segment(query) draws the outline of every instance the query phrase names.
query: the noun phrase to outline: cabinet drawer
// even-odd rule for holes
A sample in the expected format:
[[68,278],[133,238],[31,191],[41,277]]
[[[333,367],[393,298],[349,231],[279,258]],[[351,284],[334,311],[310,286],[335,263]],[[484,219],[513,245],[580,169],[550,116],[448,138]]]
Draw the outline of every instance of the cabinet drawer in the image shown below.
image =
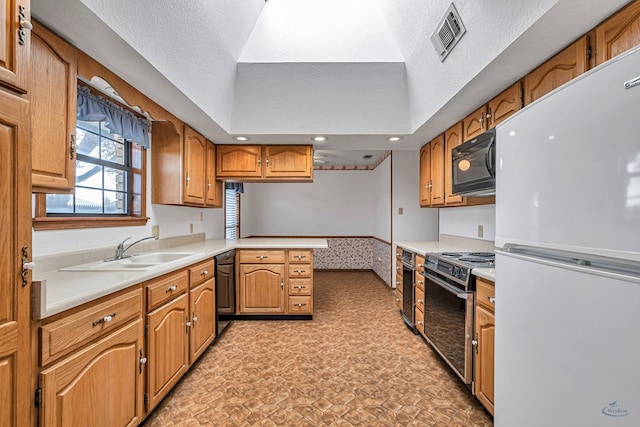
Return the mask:
[[422,310],[417,307],[415,309],[415,324],[418,331],[423,335],[425,334],[424,325],[424,314],[423,310]]
[[486,308],[492,312],[495,312],[495,285],[491,282],[484,280],[480,278],[477,278],[476,285],[476,293],[477,303],[482,306]]
[[420,289],[420,290],[424,291],[424,276],[416,271],[414,274],[414,281],[416,289]]
[[424,311],[424,290],[417,288],[416,287],[415,292],[415,303],[416,309],[420,309],[423,313]]
[[289,300],[289,314],[312,314],[312,300],[311,296],[290,296],[288,302]]
[[194,285],[209,279],[213,277],[214,273],[214,265],[213,258],[194,265],[189,268],[189,281],[191,285]]
[[309,250],[290,250],[288,260],[289,258],[289,263],[310,263],[312,259],[312,252]]
[[290,278],[297,277],[311,277],[312,267],[308,264],[300,264],[302,265],[297,265],[289,266],[289,276]]
[[300,279],[297,278],[289,280],[289,295],[311,295],[312,290],[311,279]]
[[416,265],[416,271],[421,273],[424,271],[425,257],[421,255],[416,255],[416,261],[415,259]]
[[150,311],[179,295],[185,293],[188,287],[189,276],[187,271],[181,271],[176,273],[172,273],[150,281],[146,283],[147,310]]
[[142,294],[140,288],[92,306],[41,327],[40,335],[41,345],[40,361],[43,366],[67,354],[81,346],[120,327],[132,319],[140,317],[142,310]]
[[240,252],[239,258],[239,262],[245,264],[281,264],[285,262],[285,252],[282,250],[244,250]]

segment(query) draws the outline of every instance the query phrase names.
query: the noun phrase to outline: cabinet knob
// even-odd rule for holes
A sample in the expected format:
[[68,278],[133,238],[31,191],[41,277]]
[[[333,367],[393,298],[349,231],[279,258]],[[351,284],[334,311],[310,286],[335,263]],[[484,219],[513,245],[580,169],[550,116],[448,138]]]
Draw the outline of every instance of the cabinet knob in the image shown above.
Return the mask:
[[92,325],[94,327],[101,324],[110,322],[116,315],[115,311],[114,313],[105,316],[93,322]]
[[475,339],[471,341],[472,346],[477,347],[478,343],[478,340],[475,340]]
[[209,273],[208,270],[205,270],[201,272],[201,275],[204,276],[208,274]]
[[194,313],[192,313],[192,321],[194,326],[196,325],[194,324],[198,321],[198,317],[194,315],[196,314]]
[[175,285],[173,285],[168,288],[167,288],[165,292],[167,293],[177,290],[177,285],[173,284]]
[[398,286],[402,283],[400,281],[396,281],[396,285]]
[[415,302],[422,304],[423,302],[423,300],[419,299]]
[[493,304],[495,304],[495,298],[493,297],[488,297],[489,302]]
[[20,29],[32,30],[33,28],[31,21],[25,18],[26,19],[20,19],[19,25],[20,23]]
[[32,262],[27,262],[23,264],[23,269],[26,270],[33,270],[36,266],[35,262],[31,261]]
[[302,307],[307,305],[304,303],[296,303],[298,304],[294,304],[294,306],[298,307]]
[[187,327],[190,327],[191,326],[191,322],[189,321],[187,321],[186,324]]
[[425,283],[421,280],[417,280],[419,281],[416,283],[420,284],[424,284]]

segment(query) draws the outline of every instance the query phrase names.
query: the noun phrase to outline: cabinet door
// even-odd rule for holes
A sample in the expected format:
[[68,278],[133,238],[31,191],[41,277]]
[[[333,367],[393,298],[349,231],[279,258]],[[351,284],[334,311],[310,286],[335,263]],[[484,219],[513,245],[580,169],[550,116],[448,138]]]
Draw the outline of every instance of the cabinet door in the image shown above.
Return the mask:
[[494,409],[494,359],[495,337],[495,317],[493,313],[480,306],[476,306],[476,329],[477,343],[475,367],[475,394],[478,399],[493,416]]
[[265,170],[264,174],[265,178],[312,178],[313,162],[311,150],[311,146],[264,146]]
[[204,352],[215,337],[215,288],[214,279],[210,279],[190,291],[191,322],[190,339],[190,364],[194,363],[197,358]]
[[445,188],[445,152],[444,135],[441,135],[429,143],[431,153],[430,157],[431,161],[431,187],[430,202],[431,206],[444,204]]
[[486,118],[487,114],[487,110],[485,105],[484,105],[478,109],[468,116],[462,121],[463,129],[463,133],[460,138],[460,143],[467,141],[474,138],[478,136],[487,130],[487,122]]
[[34,192],[66,192],[72,190],[75,184],[75,138],[77,95],[77,50],[41,26],[34,22],[31,44],[31,77],[30,98],[32,137],[32,187]]
[[285,309],[284,288],[284,265],[240,265],[239,280],[240,278],[240,313],[284,313]]
[[21,275],[21,260],[23,246],[30,254],[31,238],[31,203],[29,165],[30,159],[28,102],[0,90],[0,201],[0,248],[0,302],[0,426],[18,426],[29,425],[30,404],[32,396],[30,384],[30,361],[29,340],[31,275],[27,274],[24,284]]
[[29,29],[20,30],[19,19],[30,20],[30,0],[0,0],[0,10],[4,16],[3,28],[0,32],[0,81],[10,87],[18,90],[23,93],[27,91],[28,73],[28,61],[30,42],[30,38]]
[[143,413],[143,392],[142,367],[140,360],[144,353],[141,346],[143,339],[143,328],[141,319],[117,331],[42,372],[39,377],[42,391],[41,426],[45,427],[80,426],[104,427],[123,426],[136,426],[141,422]]
[[215,154],[216,146],[210,142],[206,142],[206,150],[207,154],[206,159],[206,206],[211,207],[222,207],[222,182],[217,180],[216,179],[216,156]]
[[185,184],[184,191],[184,203],[201,205],[205,205],[205,167],[207,156],[207,144],[204,138],[192,129],[185,126],[184,137],[184,180]]
[[217,269],[215,286],[216,284],[216,294],[218,313],[221,314],[235,314],[235,303],[234,296],[235,292],[234,285],[234,265],[220,265]]
[[421,148],[420,153],[420,166],[419,175],[420,173],[419,183],[420,187],[419,191],[420,199],[420,207],[430,206],[431,184],[431,154],[430,145],[428,144]]
[[452,193],[452,159],[451,152],[452,148],[459,146],[463,141],[463,134],[462,123],[459,123],[445,132],[445,169],[444,173],[445,179],[445,203],[448,205],[455,204],[459,204],[463,202],[463,197]]
[[237,178],[241,177],[256,178],[262,177],[261,146],[233,145],[218,145],[216,148],[216,170],[218,178]]
[[640,1],[635,1],[611,17],[596,28],[596,64],[598,65],[640,44]]
[[588,36],[584,36],[524,77],[524,99],[525,105],[527,105],[588,70],[587,56],[588,44]]
[[187,324],[190,320],[187,295],[184,294],[147,315],[148,336],[147,389],[149,396],[149,403],[148,410],[153,409],[177,382],[187,370],[189,365],[189,333]]
[[488,103],[488,127],[493,128],[498,124],[522,108],[522,86],[520,80]]

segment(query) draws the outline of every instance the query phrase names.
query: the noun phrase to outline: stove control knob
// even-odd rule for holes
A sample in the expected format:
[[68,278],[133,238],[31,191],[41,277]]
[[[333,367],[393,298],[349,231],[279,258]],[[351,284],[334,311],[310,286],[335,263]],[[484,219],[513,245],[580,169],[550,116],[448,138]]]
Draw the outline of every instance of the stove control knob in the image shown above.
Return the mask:
[[453,277],[457,277],[458,276],[460,272],[460,268],[456,266],[453,266],[452,269],[452,273]]

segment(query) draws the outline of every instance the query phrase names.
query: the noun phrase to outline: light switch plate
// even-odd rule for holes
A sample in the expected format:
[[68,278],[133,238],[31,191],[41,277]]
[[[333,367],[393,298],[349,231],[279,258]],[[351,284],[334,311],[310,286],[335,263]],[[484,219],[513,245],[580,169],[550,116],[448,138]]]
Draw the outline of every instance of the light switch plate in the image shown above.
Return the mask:
[[152,225],[151,232],[153,237],[158,238],[159,238],[160,234],[160,229],[159,225]]
[[477,233],[479,238],[482,238],[483,236],[483,225],[478,225],[478,229]]
[[400,207],[398,209],[398,215],[403,215],[403,209],[404,208]]

